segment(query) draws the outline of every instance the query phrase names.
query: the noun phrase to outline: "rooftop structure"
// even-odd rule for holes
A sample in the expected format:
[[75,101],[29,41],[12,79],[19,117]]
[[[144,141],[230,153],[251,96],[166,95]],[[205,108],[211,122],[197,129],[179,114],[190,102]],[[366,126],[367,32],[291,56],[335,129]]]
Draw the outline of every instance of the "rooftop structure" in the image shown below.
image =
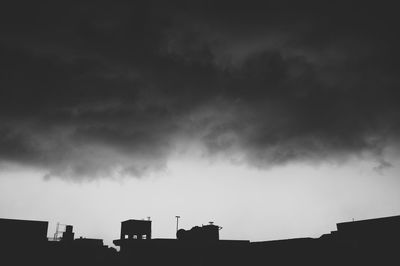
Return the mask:
[[4,219],[0,218],[0,240],[2,243],[9,242],[7,243],[14,242],[25,243],[30,242],[28,243],[36,242],[34,243],[42,242],[46,242],[47,240],[48,222],[44,221],[21,220],[13,219]]
[[128,239],[145,240],[143,239],[150,240],[151,238],[151,221],[149,220],[137,220],[132,219],[121,222],[121,230],[120,239]]
[[204,241],[215,241],[219,240],[219,230],[222,228],[218,226],[213,224],[213,222],[211,222],[207,225],[202,225],[202,227],[196,226],[189,230],[180,229],[177,233],[177,239],[179,240],[183,240]]

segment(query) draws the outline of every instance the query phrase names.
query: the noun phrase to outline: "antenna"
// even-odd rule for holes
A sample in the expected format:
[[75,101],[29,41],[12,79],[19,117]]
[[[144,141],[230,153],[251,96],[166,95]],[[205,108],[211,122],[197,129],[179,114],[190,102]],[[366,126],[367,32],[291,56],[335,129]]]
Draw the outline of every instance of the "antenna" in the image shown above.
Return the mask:
[[[66,228],[66,224],[62,224],[59,222],[57,222],[56,229],[56,233],[55,231],[53,240],[55,241],[59,241],[60,240],[60,236],[59,235],[63,233],[64,231],[65,233]],[[64,228],[64,230],[60,229],[60,226],[63,226]]]
[[176,224],[176,232],[178,232],[178,225],[180,216],[175,216],[177,221]]

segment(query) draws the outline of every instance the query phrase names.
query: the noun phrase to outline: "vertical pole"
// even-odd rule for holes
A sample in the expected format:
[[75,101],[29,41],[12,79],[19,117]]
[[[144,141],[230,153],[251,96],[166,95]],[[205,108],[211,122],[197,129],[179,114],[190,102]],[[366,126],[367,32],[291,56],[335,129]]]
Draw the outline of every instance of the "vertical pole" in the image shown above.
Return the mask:
[[180,216],[176,216],[177,221],[176,224],[176,232],[178,232],[178,225]]

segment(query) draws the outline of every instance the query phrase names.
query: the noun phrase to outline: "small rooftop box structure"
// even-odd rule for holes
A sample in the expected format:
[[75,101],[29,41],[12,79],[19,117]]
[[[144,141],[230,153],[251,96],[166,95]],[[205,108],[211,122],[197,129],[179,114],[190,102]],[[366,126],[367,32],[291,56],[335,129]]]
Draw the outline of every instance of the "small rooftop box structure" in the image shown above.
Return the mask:
[[145,240],[143,239],[150,240],[151,238],[151,221],[149,220],[137,220],[132,219],[121,222],[121,232],[120,239],[130,239]]

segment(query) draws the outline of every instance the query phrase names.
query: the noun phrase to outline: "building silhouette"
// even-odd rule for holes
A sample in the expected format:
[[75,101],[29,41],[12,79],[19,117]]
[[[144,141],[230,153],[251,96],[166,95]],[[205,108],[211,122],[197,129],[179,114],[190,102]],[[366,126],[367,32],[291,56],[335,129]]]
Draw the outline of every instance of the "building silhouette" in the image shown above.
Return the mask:
[[19,244],[32,243],[39,244],[47,241],[48,222],[42,221],[21,220],[13,219],[0,219],[0,240],[2,243],[6,243],[10,244],[16,242]]
[[66,229],[62,234],[62,239],[60,240],[70,242],[74,240],[73,226],[71,225],[66,225]]
[[150,240],[151,238],[151,221],[149,220],[135,220],[131,219],[126,221],[121,222],[121,232],[120,239],[131,239],[144,240],[146,239]]
[[66,225],[61,238],[47,238],[48,222],[38,221],[7,219],[0,219],[0,246],[2,261],[12,262],[6,265],[76,265],[80,266],[87,265],[105,266],[110,265],[207,265],[330,265],[394,265],[398,258],[398,249],[400,242],[400,216],[393,216],[366,220],[338,223],[336,230],[317,238],[302,238],[252,242],[245,240],[220,240],[219,233],[220,227],[212,223],[200,226],[195,226],[188,230],[181,229],[177,231],[177,239],[152,238],[151,229],[152,222],[148,220],[136,220],[132,219],[121,222],[121,229],[120,238],[112,242],[121,248],[119,252],[104,245],[102,239],[82,238],[74,238],[73,225]]
[[181,229],[177,231],[177,239],[180,240],[188,240],[207,241],[215,241],[219,240],[219,230],[223,228],[213,224],[211,221],[208,225],[196,226],[191,229],[187,231],[188,230]]

